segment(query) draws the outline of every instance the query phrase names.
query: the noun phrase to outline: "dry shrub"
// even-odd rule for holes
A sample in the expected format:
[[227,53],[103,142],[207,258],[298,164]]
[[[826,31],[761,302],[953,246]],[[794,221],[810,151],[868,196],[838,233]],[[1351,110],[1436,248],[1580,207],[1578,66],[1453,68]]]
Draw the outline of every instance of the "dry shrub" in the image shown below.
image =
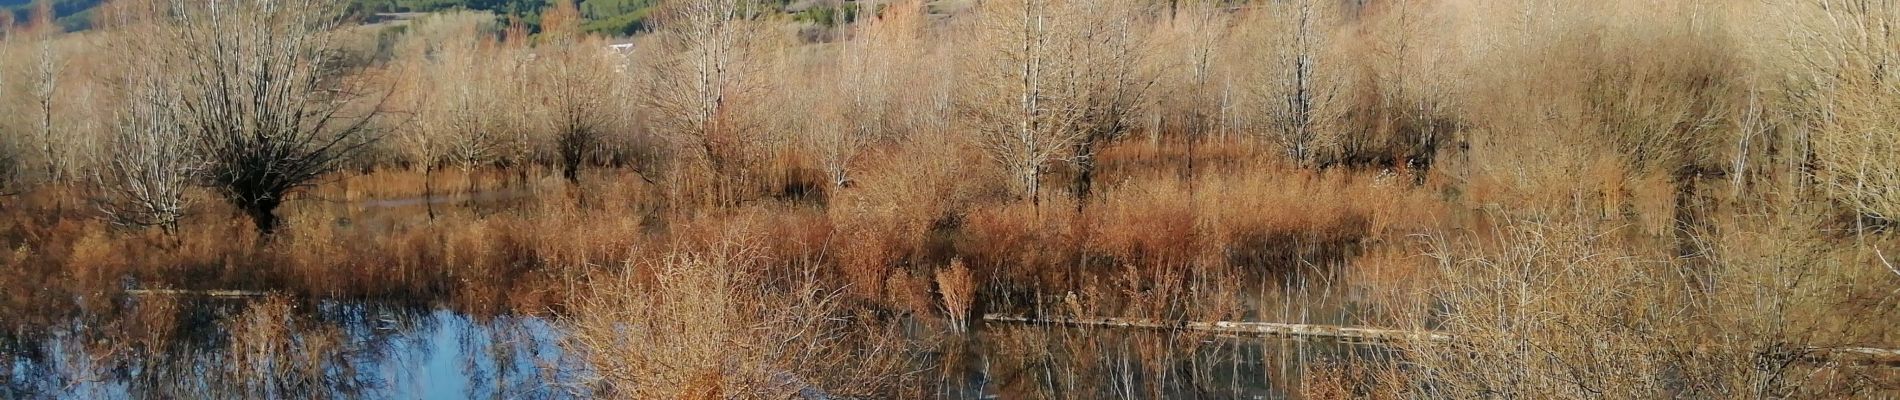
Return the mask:
[[607,398],[783,398],[821,393],[840,396],[897,396],[917,384],[903,353],[905,344],[893,332],[863,315],[854,315],[839,304],[837,291],[820,287],[810,274],[776,281],[760,271],[767,265],[754,240],[743,236],[712,245],[709,250],[674,252],[655,259],[630,261],[624,270],[598,274],[574,302],[565,323],[571,331],[564,346],[582,354],[592,364],[595,382]]
[[1792,66],[1790,98],[1795,110],[1815,110],[1805,116],[1812,130],[1812,148],[1817,177],[1828,185],[1827,196],[1850,207],[1862,215],[1890,223],[1900,217],[1900,175],[1900,148],[1895,147],[1900,140],[1900,115],[1894,112],[1900,88],[1893,71],[1885,65],[1900,54],[1900,39],[1886,27],[1900,20],[1900,9],[1890,4],[1845,4],[1833,0],[1771,6],[1753,15],[1757,20],[1792,21],[1792,29],[1767,35],[1764,39],[1767,55]]
[[1317,400],[1372,399],[1386,400],[1406,398],[1406,389],[1402,384],[1407,380],[1388,375],[1394,372],[1362,364],[1346,362],[1318,362],[1302,369],[1297,385],[1297,392],[1301,398]]
[[1021,202],[1012,202],[974,207],[964,218],[955,250],[975,271],[980,281],[991,281],[1024,288],[1043,287],[1069,287],[1079,280],[1079,266],[1074,262],[1082,249],[1078,246],[1076,217],[1072,212],[1073,198],[1053,197],[1044,199],[1040,205]]
[[934,315],[938,307],[938,303],[933,295],[932,274],[928,271],[920,271],[916,272],[900,269],[893,272],[886,281],[884,286],[888,292],[882,302],[897,310],[915,316]]
[[67,256],[65,269],[69,272],[74,280],[87,287],[100,287],[116,278],[116,275],[125,269],[128,263],[115,240],[107,230],[95,227],[71,245],[71,253]]
[[[443,209],[434,220],[423,215],[420,203],[393,207],[365,206],[374,202],[312,202],[301,204],[288,213],[293,222],[271,245],[251,250],[261,253],[254,264],[270,267],[240,268],[217,283],[245,288],[280,288],[293,292],[327,297],[374,298],[405,301],[440,300],[467,310],[483,313],[511,310],[543,311],[563,301],[568,281],[591,267],[615,264],[643,244],[648,227],[644,213],[609,213],[637,196],[600,196],[595,199],[621,199],[578,205],[557,194],[536,198],[474,198],[469,206]],[[217,251],[239,251],[242,247],[219,246]],[[486,207],[501,207],[507,211],[489,211]],[[326,188],[319,192],[334,193],[340,189]]]
[[1123,262],[1137,262],[1146,265],[1183,265],[1194,261],[1206,251],[1219,251],[1209,249],[1198,229],[1202,210],[1194,197],[1184,188],[1184,183],[1174,179],[1152,179],[1139,182],[1129,182],[1105,189],[1102,198],[1086,211],[1093,217],[1090,226],[1093,249]]
[[1369,177],[1338,171],[1320,172],[1270,167],[1206,175],[1187,183],[1167,177],[1139,176],[1107,191],[1099,206],[1085,211],[1092,224],[1090,249],[1141,265],[1227,264],[1265,270],[1293,270],[1309,264],[1323,265],[1343,261],[1366,239],[1381,240],[1437,226],[1445,213],[1443,203],[1433,198],[1431,192],[1411,188],[1394,176]]
[[1868,289],[1832,244],[1800,226],[1812,226],[1814,219],[1786,215],[1740,220],[1716,236],[1706,236],[1708,263],[1675,260],[1666,246],[1622,241],[1610,231],[1592,224],[1518,222],[1501,227],[1493,244],[1437,239],[1434,255],[1444,282],[1427,297],[1407,305],[1410,324],[1448,334],[1453,340],[1404,342],[1405,372],[1415,379],[1414,395],[1458,397],[1503,396],[1537,398],[1662,397],[1793,397],[1865,395],[1881,375],[1850,362],[1812,362],[1831,345],[1890,339],[1890,334],[1857,327],[1866,324],[1885,326],[1881,314],[1854,307],[1851,294]]
[[869,156],[866,169],[856,175],[855,185],[833,189],[825,209],[836,232],[835,245],[838,263],[854,294],[878,299],[882,291],[879,285],[892,268],[917,264],[926,255],[934,231],[957,216],[981,189],[979,182],[967,177],[975,168],[957,152],[962,147],[944,135],[917,135],[883,152]]
[[1789,157],[1799,150],[1748,150],[1749,135],[1759,135],[1760,115],[1748,113],[1760,92],[1773,91],[1759,81],[1778,72],[1746,57],[1743,29],[1732,21],[1727,5],[1699,2],[1670,3],[1660,13],[1644,7],[1605,7],[1583,2],[1556,2],[1544,5],[1516,7],[1463,5],[1471,11],[1456,17],[1459,28],[1451,46],[1464,50],[1457,68],[1472,79],[1459,79],[1455,99],[1463,110],[1467,149],[1450,156],[1465,170],[1457,177],[1471,183],[1470,193],[1479,204],[1522,204],[1526,214],[1628,219],[1653,231],[1690,230],[1707,220],[1712,185],[1746,164],[1752,152]]
[[995,277],[1020,289],[1073,287],[1089,274],[1112,273],[1126,264],[1144,268],[1284,274],[1306,271],[1332,271],[1366,248],[1418,232],[1441,228],[1449,222],[1446,202],[1436,198],[1435,187],[1413,187],[1402,174],[1372,174],[1339,170],[1318,171],[1296,168],[1272,161],[1243,157],[1228,165],[1209,166],[1194,178],[1183,180],[1172,174],[1138,173],[1118,177],[1120,182],[1103,190],[1100,199],[1077,211],[1069,207],[1068,198],[1057,198],[1039,207],[1021,204],[986,204],[973,207],[959,228],[956,252],[984,277]]
[[295,310],[297,304],[285,296],[273,296],[249,305],[246,311],[222,322],[230,335],[227,360],[218,360],[221,367],[212,378],[211,388],[206,393],[231,393],[254,398],[278,398],[323,391],[343,343],[342,334],[335,326],[313,326],[298,319]]
[[939,293],[942,299],[943,310],[950,322],[953,331],[962,332],[967,328],[974,300],[976,287],[970,272],[960,259],[954,259],[949,266],[938,270],[935,274],[935,279]]

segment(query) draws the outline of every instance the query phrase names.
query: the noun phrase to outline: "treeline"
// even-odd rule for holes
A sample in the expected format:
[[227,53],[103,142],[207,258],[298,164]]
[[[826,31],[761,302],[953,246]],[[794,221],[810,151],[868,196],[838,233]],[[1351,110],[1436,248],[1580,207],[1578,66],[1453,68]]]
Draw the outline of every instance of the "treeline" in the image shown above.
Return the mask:
[[[594,165],[639,166],[692,177],[669,186],[721,186],[720,182],[780,180],[800,167],[823,172],[828,186],[850,185],[865,153],[906,143],[914,135],[958,132],[967,152],[989,158],[1017,197],[1038,202],[1052,173],[1068,181],[1057,186],[1086,201],[1102,147],[1133,134],[1181,138],[1250,137],[1279,147],[1291,164],[1317,168],[1336,166],[1429,170],[1454,151],[1536,139],[1617,156],[1632,173],[1661,174],[1678,189],[1678,203],[1693,203],[1710,180],[1792,165],[1830,189],[1830,196],[1884,222],[1891,196],[1870,181],[1887,175],[1865,142],[1830,131],[1845,109],[1832,103],[1819,115],[1811,103],[1851,95],[1878,101],[1880,92],[1846,91],[1853,75],[1811,72],[1860,67],[1888,49],[1808,38],[1760,38],[1692,23],[1656,22],[1668,40],[1641,46],[1619,40],[1643,33],[1619,28],[1577,40],[1569,30],[1606,28],[1522,26],[1522,43],[1461,36],[1446,7],[1400,3],[1345,6],[1324,2],[1256,3],[1238,7],[1221,2],[1004,2],[940,20],[925,5],[879,5],[878,16],[853,23],[840,43],[811,43],[777,4],[726,0],[666,3],[653,33],[637,38],[632,55],[614,54],[586,28],[586,4],[609,11],[647,9],[645,3],[558,3],[541,14],[540,30],[477,12],[425,16],[399,38],[339,24],[348,11],[326,6],[323,40],[299,44],[326,55],[301,72],[322,86],[365,85],[350,94],[378,99],[353,110],[375,115],[359,127],[376,138],[323,157],[326,164],[431,166],[452,161],[469,167],[550,164],[575,181],[578,169]],[[174,77],[187,71],[126,75],[127,61],[152,52],[127,50],[138,13],[118,11],[119,27],[94,35],[62,35],[44,19],[16,26],[8,36],[7,84],[15,117],[7,123],[21,181],[62,182],[98,175],[115,131],[137,86],[100,76]],[[1743,127],[1781,135],[1789,123],[1810,131],[1776,147],[1730,137]],[[1554,114],[1570,133],[1543,139],[1544,122],[1515,120],[1514,115]],[[1447,42],[1484,50],[1467,55],[1434,50]],[[182,44],[138,43],[175,52],[205,51]],[[1681,46],[1665,63],[1652,47]],[[470,5],[521,8],[529,3],[499,2]],[[1020,26],[1023,14],[1046,23]],[[310,132],[326,144],[335,132]],[[438,3],[391,3],[420,8]],[[362,54],[394,53],[390,60]]]

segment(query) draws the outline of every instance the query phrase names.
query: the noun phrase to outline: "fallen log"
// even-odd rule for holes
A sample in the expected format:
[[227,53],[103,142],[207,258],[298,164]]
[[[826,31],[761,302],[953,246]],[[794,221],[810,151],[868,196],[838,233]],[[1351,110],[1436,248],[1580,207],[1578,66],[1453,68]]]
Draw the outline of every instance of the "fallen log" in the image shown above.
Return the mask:
[[[1175,322],[1141,319],[1115,318],[1036,318],[995,314],[986,314],[983,319],[991,322],[1064,326],[1153,330],[1187,330],[1234,337],[1276,337],[1329,339],[1383,345],[1406,341],[1456,341],[1453,335],[1438,332],[1345,326],[1265,322],[1219,321],[1210,322],[1184,321]],[[1807,361],[1823,363],[1833,362],[1900,367],[1900,350],[1870,347],[1803,347],[1800,352]]]
[[269,295],[269,292],[238,290],[187,290],[165,289],[131,289],[124,291],[127,295],[144,297],[157,296],[188,296],[211,297],[263,297]]
[[1031,318],[990,314],[984,316],[984,320],[997,322],[1142,329],[1157,330],[1180,329],[1243,336],[1269,336],[1341,339],[1376,342],[1388,342],[1400,340],[1427,340],[1442,341],[1452,339],[1448,335],[1430,332],[1326,325],[1261,322],[1240,322],[1232,321],[1198,322],[1193,321],[1171,322],[1137,319],[1113,318]]

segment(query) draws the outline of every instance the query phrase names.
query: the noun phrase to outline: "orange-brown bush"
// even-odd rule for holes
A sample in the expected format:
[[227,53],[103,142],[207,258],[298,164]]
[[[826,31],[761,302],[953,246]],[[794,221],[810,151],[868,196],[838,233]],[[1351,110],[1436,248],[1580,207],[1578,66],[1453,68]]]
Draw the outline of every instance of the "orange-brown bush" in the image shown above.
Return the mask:
[[742,223],[703,249],[680,249],[650,259],[630,259],[622,270],[596,274],[572,306],[567,344],[590,360],[597,384],[608,397],[641,398],[784,398],[794,396],[915,396],[914,368],[906,356],[908,343],[868,314],[851,315],[841,304],[837,291],[820,286],[814,274],[770,273],[758,238]]
[[981,182],[968,179],[980,169],[956,151],[961,146],[942,135],[923,134],[915,136],[882,153],[871,155],[864,165],[871,167],[859,175],[854,185],[832,189],[827,196],[826,213],[835,232],[831,246],[840,269],[852,286],[849,291],[872,299],[880,297],[882,284],[890,270],[907,266],[922,267],[931,262],[945,262],[947,257],[931,248],[945,225],[952,224],[985,189]]
[[[1865,265],[1806,228],[1816,221],[1796,214],[1775,213],[1736,218],[1708,241],[1707,264],[1675,259],[1667,242],[1626,239],[1592,223],[1515,221],[1500,228],[1495,240],[1434,239],[1434,255],[1442,281],[1426,297],[1397,301],[1407,310],[1405,320],[1422,329],[1427,323],[1452,339],[1408,342],[1401,345],[1415,395],[1469,396],[1488,393],[1545,398],[1591,398],[1608,395],[1625,396],[1803,397],[1864,395],[1894,378],[1883,369],[1836,358],[1816,363],[1812,357],[1840,357],[1827,352],[1834,346],[1891,340],[1890,333],[1864,326],[1888,324],[1884,315],[1859,306],[1868,290],[1883,291],[1858,279],[1880,275],[1884,271]],[[1691,265],[1707,266],[1714,271],[1684,272]],[[1844,373],[1857,379],[1838,379]]]

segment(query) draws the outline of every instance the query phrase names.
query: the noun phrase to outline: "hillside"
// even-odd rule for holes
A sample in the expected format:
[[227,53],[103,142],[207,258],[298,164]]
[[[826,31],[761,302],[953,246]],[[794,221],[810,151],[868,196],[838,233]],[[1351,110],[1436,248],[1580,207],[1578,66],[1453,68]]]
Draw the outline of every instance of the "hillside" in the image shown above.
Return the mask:
[[[102,0],[53,0],[53,8],[60,24],[65,26],[67,30],[82,30],[90,28],[92,11],[105,2]],[[34,0],[0,0],[0,9],[11,13],[14,21],[24,21],[29,19],[33,6]]]

